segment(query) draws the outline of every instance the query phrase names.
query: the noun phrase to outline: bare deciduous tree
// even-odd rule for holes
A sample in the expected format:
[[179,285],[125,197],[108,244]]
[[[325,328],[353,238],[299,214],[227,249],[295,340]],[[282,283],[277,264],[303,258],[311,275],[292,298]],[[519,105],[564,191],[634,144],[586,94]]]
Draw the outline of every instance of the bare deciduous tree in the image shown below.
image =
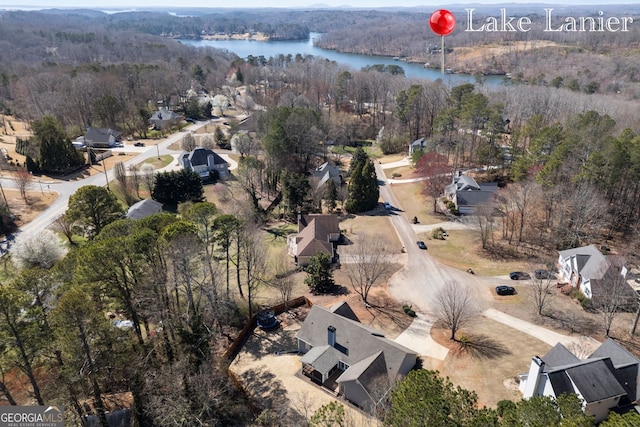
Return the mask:
[[76,223],[65,215],[60,215],[53,223],[53,227],[54,231],[57,231],[63,234],[68,240],[70,245],[74,246],[77,244],[73,241],[73,237]]
[[181,141],[180,146],[182,150],[189,152],[193,151],[196,147],[196,142],[194,137],[192,133],[190,132],[186,134],[185,134]]
[[128,167],[130,172],[129,178],[130,184],[133,189],[136,193],[136,197],[140,198],[140,187],[142,183],[142,177],[140,173],[138,165],[132,165]]
[[446,283],[438,292],[435,297],[434,313],[437,319],[446,325],[451,331],[450,339],[454,341],[458,330],[478,314],[473,298],[467,288],[451,281]]
[[291,297],[295,283],[291,276],[290,259],[286,252],[285,248],[273,257],[272,262],[274,273],[274,277],[268,282],[269,286],[276,290],[279,294],[281,302],[284,306],[285,312],[287,309],[287,303],[291,298]]
[[550,297],[552,296],[553,282],[556,278],[552,275],[548,275],[545,277],[540,277],[540,278],[533,276],[532,283],[532,287],[533,301],[538,315],[543,315],[546,307],[550,304]]
[[609,337],[613,323],[620,310],[635,306],[637,297],[626,281],[624,262],[622,257],[611,255],[607,257],[608,265],[605,270],[601,271],[601,279],[596,280],[592,279],[592,302],[594,306],[601,313],[605,335]]
[[143,164],[142,169],[141,167],[142,177],[143,181],[147,187],[150,194],[153,190],[155,179],[155,170],[152,165],[148,164]]
[[365,304],[369,304],[368,299],[369,294],[372,288],[381,281],[389,277],[392,272],[394,264],[397,257],[388,250],[388,241],[383,235],[377,235],[361,234],[355,240],[354,245],[345,250],[342,260],[351,285],[355,292],[359,294]]
[[23,169],[20,169],[14,174],[13,179],[16,185],[20,192],[20,194],[23,199],[25,203],[29,204],[29,201],[27,197],[27,192],[32,188],[33,184],[33,178],[31,174],[27,170]]
[[483,250],[488,248],[489,241],[493,239],[493,233],[496,225],[494,216],[495,214],[495,205],[493,201],[488,201],[483,205],[479,206],[474,214],[464,218],[465,222],[473,229],[478,232],[481,240]]

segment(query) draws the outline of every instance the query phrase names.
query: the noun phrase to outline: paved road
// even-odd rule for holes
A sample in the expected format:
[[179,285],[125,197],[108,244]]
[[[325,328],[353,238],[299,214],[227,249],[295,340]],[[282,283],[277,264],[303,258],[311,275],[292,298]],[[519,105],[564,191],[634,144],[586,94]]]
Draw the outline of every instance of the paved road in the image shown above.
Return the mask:
[[432,259],[427,250],[421,250],[416,246],[417,237],[416,232],[424,232],[441,225],[444,229],[463,228],[465,224],[457,223],[450,223],[431,225],[412,225],[402,214],[402,203],[397,200],[385,176],[381,165],[376,164],[381,198],[399,210],[390,212],[390,217],[399,238],[405,246],[407,253],[405,266],[389,280],[389,292],[399,303],[411,305],[418,315],[410,327],[396,338],[397,342],[415,351],[419,354],[443,361],[449,351],[434,341],[429,334],[434,320],[433,311],[436,293],[445,286],[466,287],[470,292],[478,313],[488,318],[524,332],[552,346],[560,342],[566,345],[578,343],[595,349],[599,343],[587,337],[567,336],[510,316],[491,307],[493,299],[491,289],[498,284],[510,282],[509,277],[485,277],[474,275],[443,265]]
[[[86,178],[73,181],[42,181],[43,190],[59,193],[55,201],[36,218],[29,223],[21,227],[20,231],[26,233],[43,229],[47,227],[67,209],[69,197],[82,186],[89,185],[95,185],[104,186],[109,181],[114,180],[114,175],[113,170],[107,170],[105,175],[100,165],[96,165],[100,173]],[[138,164],[150,158],[157,157],[159,152],[160,155],[171,154],[175,156],[178,152],[168,149],[169,146],[181,140],[187,131],[194,131],[206,125],[209,122],[198,122],[185,128],[184,131],[178,132],[159,142],[157,148],[155,145],[146,147],[127,147],[123,149],[114,149],[117,150],[131,152],[138,152],[138,155],[124,162],[126,168],[132,165]],[[0,178],[0,182],[4,188],[15,188],[15,182],[9,178]],[[175,168],[175,161],[162,170]],[[228,156],[224,157],[229,161]]]

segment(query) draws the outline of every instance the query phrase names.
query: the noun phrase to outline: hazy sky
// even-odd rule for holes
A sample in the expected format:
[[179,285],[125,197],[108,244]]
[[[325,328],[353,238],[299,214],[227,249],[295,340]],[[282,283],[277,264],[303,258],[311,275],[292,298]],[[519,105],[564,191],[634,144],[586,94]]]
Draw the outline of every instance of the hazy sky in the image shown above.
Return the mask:
[[[360,8],[375,7],[397,7],[432,6],[445,8],[449,5],[456,4],[534,3],[579,4],[607,4],[605,0],[511,0],[417,0],[265,0],[261,1],[253,0],[233,0],[229,1],[213,0],[190,0],[186,2],[170,2],[153,0],[9,0],[0,0],[0,8],[15,8],[24,9],[50,7],[73,7],[97,9],[103,10],[113,8],[135,9],[155,7],[249,7],[253,8],[264,7],[303,7],[311,5],[324,5],[332,7],[347,6]],[[640,0],[618,0],[613,3],[638,3]]]

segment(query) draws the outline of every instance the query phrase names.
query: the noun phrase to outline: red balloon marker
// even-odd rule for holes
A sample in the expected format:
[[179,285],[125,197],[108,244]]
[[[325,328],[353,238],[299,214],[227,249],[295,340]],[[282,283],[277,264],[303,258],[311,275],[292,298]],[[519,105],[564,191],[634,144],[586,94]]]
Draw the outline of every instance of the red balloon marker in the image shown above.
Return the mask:
[[444,44],[444,36],[450,34],[453,30],[455,26],[455,17],[450,11],[443,9],[436,10],[431,16],[429,23],[433,32],[441,36],[441,71],[443,75],[445,73],[444,62],[445,47]]
[[442,9],[438,9],[431,15],[430,22],[430,26],[433,31],[434,32],[439,35],[442,36],[450,34],[453,30],[455,26],[455,17],[450,11]]

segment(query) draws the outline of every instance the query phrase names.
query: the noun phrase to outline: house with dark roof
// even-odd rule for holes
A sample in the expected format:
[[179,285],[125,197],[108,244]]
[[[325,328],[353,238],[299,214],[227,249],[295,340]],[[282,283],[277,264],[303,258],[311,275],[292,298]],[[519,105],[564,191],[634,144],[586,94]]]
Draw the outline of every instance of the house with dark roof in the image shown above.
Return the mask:
[[144,199],[129,207],[126,216],[127,219],[132,219],[136,220],[158,213],[162,212],[163,205],[155,200],[149,199]]
[[457,209],[461,215],[473,215],[476,211],[478,207],[484,204],[494,196],[498,189],[497,183],[477,183],[473,177],[464,175],[459,170],[454,176],[451,184],[446,187],[445,192],[445,196],[454,203]]
[[596,423],[608,418],[609,410],[627,407],[636,402],[639,394],[639,373],[640,361],[629,352],[609,337],[595,352],[582,361],[559,342],[546,355],[533,357],[528,373],[520,374],[520,383],[519,388],[525,399],[535,396],[557,397],[564,393],[575,393],[581,398],[584,413],[594,416]]
[[620,286],[615,292],[625,298],[635,300],[638,296],[636,291],[626,279],[628,271],[624,258],[614,255],[603,255],[594,244],[587,246],[559,251],[559,280],[574,287],[578,287],[587,298],[596,299],[600,296],[609,294],[614,286]]
[[183,152],[180,157],[180,162],[184,169],[193,170],[204,180],[209,179],[213,173],[215,178],[225,179],[229,176],[228,164],[226,160],[212,150],[199,147],[190,152]]
[[95,128],[89,127],[83,137],[81,137],[81,141],[86,147],[97,148],[112,148],[118,146],[121,141],[121,132],[107,128]]
[[383,398],[396,381],[404,377],[416,365],[417,353],[385,337],[383,333],[362,324],[346,302],[341,302],[328,309],[315,305],[311,309],[296,336],[299,351],[304,354],[301,359],[303,374],[318,384],[335,391],[340,395],[359,407],[368,410],[376,406]]
[[149,120],[150,123],[155,130],[161,130],[169,128],[175,125],[180,119],[180,115],[170,110],[165,107],[161,107],[158,111],[153,112]]
[[327,254],[334,263],[336,256],[336,247],[341,238],[341,232],[339,228],[338,218],[336,215],[308,214],[310,215],[299,215],[298,220],[298,232],[287,237],[289,255],[294,257],[296,264],[303,266],[308,264],[311,257],[321,253]]

